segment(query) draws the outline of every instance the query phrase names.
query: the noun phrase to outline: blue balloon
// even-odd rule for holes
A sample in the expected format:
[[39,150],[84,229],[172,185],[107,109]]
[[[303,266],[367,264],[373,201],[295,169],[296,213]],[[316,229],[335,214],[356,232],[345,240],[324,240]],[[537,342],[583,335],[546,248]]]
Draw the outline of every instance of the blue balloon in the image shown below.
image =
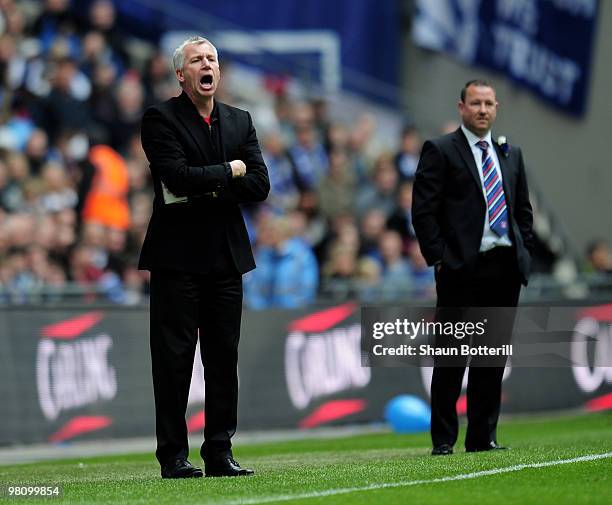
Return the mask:
[[429,405],[418,396],[410,395],[401,395],[394,398],[387,403],[384,412],[385,419],[391,426],[394,432],[401,433],[413,433],[426,431],[430,428],[431,411]]

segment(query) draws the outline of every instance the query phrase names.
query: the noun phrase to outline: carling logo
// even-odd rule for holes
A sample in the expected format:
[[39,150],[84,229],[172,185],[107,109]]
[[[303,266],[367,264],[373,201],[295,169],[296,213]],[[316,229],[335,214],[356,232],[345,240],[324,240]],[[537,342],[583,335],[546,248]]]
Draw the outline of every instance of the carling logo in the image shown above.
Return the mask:
[[612,304],[584,309],[580,314],[573,333],[571,345],[571,355],[573,375],[579,388],[586,393],[592,393],[605,384],[612,384],[612,335]]
[[104,334],[80,337],[102,319],[102,312],[92,312],[43,327],[41,339],[38,346],[36,368],[39,403],[46,420],[56,420],[61,412],[92,404],[102,400],[109,400],[115,397],[117,390],[116,372],[108,360],[108,355],[113,345],[111,336]]
[[285,372],[288,391],[292,404],[299,409],[304,409],[314,399],[353,389],[365,387],[370,382],[371,374],[370,367],[362,367],[360,342],[361,334],[361,326],[357,323],[346,326],[339,326],[343,321],[353,314],[356,309],[355,304],[350,303],[312,314],[304,318],[292,322],[285,346]]

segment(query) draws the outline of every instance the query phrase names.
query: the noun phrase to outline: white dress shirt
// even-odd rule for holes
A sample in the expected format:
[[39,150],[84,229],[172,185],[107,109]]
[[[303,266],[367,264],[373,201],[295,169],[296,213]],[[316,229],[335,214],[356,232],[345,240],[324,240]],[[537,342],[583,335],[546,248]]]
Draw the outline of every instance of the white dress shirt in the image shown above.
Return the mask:
[[[494,164],[494,168],[497,172],[498,176],[503,184],[503,180],[498,157],[492,141],[490,130],[484,137],[480,138],[468,129],[462,123],[461,128],[467,139],[471,149],[481,182],[481,186],[485,203],[485,216],[483,233],[479,251],[484,252],[499,246],[511,248],[512,244],[508,234],[501,237],[491,230],[487,205],[486,192],[484,185],[484,179],[482,171],[482,155],[483,151],[477,145],[478,142],[483,140],[487,142],[489,146],[488,151],[492,158]],[[507,204],[507,196],[506,198],[506,206]]]

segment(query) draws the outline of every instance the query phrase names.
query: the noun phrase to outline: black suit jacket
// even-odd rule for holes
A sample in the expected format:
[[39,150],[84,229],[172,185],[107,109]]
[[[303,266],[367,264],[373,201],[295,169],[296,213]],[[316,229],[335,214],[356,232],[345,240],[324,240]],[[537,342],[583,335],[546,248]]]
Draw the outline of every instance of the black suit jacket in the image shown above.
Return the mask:
[[[261,154],[253,124],[249,113],[216,101],[219,123],[221,154],[214,149],[206,124],[185,92],[179,96],[147,109],[143,117],[141,131],[142,144],[150,164],[155,194],[152,215],[142,249],[139,264],[140,269],[166,268],[196,273],[210,273],[219,254],[226,254],[228,249],[236,269],[242,274],[256,267],[239,204],[263,201],[267,196],[270,188],[267,170]],[[246,163],[246,176],[232,180],[228,161],[239,159]],[[162,181],[171,193],[179,197],[188,196],[188,202],[165,204],[161,185]]]
[[[487,211],[480,178],[471,149],[460,127],[454,132],[424,143],[415,178],[413,193],[413,224],[423,254],[429,265],[442,261],[442,267],[458,270],[474,268],[478,255]],[[533,219],[522,153],[518,147],[512,146],[508,157],[504,156],[499,146],[493,142],[500,162],[509,220],[509,233],[516,255],[522,283],[526,285],[530,270],[531,252],[534,243],[532,228]]]

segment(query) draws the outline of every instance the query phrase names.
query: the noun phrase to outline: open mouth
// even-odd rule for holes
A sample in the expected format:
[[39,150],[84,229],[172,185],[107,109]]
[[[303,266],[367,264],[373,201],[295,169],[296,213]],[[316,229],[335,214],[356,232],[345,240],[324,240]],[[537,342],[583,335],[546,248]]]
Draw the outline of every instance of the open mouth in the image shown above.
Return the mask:
[[209,74],[208,74],[201,76],[200,82],[201,86],[205,89],[210,89],[212,88],[213,80],[213,76]]

